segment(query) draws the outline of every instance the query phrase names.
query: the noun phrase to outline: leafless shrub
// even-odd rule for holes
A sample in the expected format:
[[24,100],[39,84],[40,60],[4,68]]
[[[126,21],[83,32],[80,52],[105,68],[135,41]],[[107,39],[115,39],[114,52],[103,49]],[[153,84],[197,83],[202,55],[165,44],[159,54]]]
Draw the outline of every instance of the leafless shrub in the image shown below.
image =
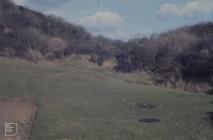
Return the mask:
[[15,50],[12,48],[3,48],[0,52],[0,56],[7,57],[14,57],[15,55]]
[[54,37],[54,38],[49,39],[48,44],[48,52],[53,53],[54,53],[57,58],[60,58],[64,57],[64,51],[67,47],[67,45],[66,41],[65,41],[62,39],[58,37]]
[[30,49],[28,49],[25,53],[25,58],[29,61],[30,61],[34,63],[38,63],[41,59],[42,61],[42,56],[40,52],[36,50]]

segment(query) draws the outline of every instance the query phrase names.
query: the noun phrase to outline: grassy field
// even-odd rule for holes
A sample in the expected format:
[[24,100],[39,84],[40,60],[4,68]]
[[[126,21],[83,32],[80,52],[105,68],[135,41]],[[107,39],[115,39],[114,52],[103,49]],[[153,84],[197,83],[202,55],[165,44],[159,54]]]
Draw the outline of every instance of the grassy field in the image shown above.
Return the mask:
[[[213,96],[209,96],[204,94],[195,94],[184,92],[154,87],[139,85],[135,83],[127,82],[122,78],[127,76],[125,74],[110,72],[92,64],[78,61],[68,61],[51,63],[45,63],[34,65],[20,60],[0,58],[0,97],[12,97],[21,96],[32,97],[37,103],[39,107],[39,112],[33,134],[33,140],[213,140],[213,127],[207,117],[207,112],[213,112]],[[157,118],[162,121],[155,123],[145,123],[138,121],[145,118]],[[156,105],[154,108],[143,108],[148,104]]]

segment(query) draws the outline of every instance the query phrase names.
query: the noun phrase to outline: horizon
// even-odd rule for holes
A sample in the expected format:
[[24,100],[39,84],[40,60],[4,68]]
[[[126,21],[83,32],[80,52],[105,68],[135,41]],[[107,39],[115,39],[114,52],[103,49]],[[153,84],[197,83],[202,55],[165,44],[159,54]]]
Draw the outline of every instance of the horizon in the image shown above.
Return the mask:
[[135,36],[147,36],[153,33],[159,33],[171,30],[182,26],[196,24],[196,23],[213,21],[211,15],[213,12],[213,1],[209,0],[158,0],[160,1],[136,0],[132,1],[128,0],[92,0],[88,1],[78,0],[60,0],[62,1],[54,0],[11,0],[19,5],[25,6],[32,9],[43,13],[52,15],[59,16],[72,23],[78,24],[83,26],[89,31],[95,35],[102,35],[111,38],[125,40],[131,39]]

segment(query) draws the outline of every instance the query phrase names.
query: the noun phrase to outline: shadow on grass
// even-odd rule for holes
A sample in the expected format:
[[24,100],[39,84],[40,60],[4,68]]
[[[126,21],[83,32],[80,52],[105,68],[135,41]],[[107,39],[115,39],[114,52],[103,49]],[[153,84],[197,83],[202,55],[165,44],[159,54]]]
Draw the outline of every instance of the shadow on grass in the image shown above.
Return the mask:
[[162,121],[158,118],[143,118],[138,121],[141,123],[158,123]]
[[208,120],[211,124],[213,127],[213,112],[207,112]]
[[213,89],[207,92],[205,93],[208,95],[212,95],[213,97]]

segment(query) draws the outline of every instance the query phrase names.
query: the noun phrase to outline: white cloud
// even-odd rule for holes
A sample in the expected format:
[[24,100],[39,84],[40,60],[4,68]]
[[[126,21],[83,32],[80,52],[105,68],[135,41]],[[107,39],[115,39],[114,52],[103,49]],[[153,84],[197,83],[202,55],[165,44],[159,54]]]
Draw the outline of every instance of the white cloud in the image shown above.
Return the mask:
[[124,18],[120,15],[117,13],[109,11],[99,11],[94,14],[95,15],[84,17],[81,19],[80,23],[86,26],[87,27],[99,30],[102,29],[114,29],[118,28],[122,26],[124,22]]
[[20,5],[24,5],[29,1],[27,0],[12,0],[15,4]]
[[181,6],[171,3],[166,3],[162,5],[161,6],[159,12],[160,15],[164,17],[167,16],[176,16],[189,17],[193,17],[197,15],[207,15],[213,13],[213,1],[211,0],[187,0],[185,4]]
[[127,34],[127,32],[123,30],[124,21],[125,21],[123,17],[117,13],[116,12],[108,11],[98,11],[93,15],[84,17],[80,20],[80,24],[87,28],[90,31],[96,35],[103,35],[112,38],[116,38],[123,39]]

